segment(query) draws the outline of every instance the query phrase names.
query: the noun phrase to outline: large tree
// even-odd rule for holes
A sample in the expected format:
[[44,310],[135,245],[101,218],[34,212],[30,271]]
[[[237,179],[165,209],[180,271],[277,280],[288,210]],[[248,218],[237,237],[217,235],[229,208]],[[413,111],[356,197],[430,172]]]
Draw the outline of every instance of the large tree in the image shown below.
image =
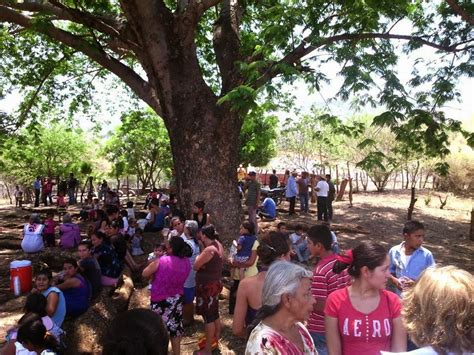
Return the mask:
[[[468,61],[472,40],[469,33],[474,5],[468,1],[458,3],[454,0],[436,3],[416,0],[337,1],[329,0],[294,1],[282,0],[72,0],[28,1],[0,0],[0,21],[4,22],[0,47],[2,92],[6,89],[5,80],[12,77],[13,86],[25,89],[25,99],[19,119],[25,122],[28,113],[35,114],[35,102],[41,102],[42,112],[47,112],[53,95],[64,96],[71,78],[77,79],[76,93],[72,91],[74,107],[91,98],[87,78],[91,75],[102,75],[104,69],[116,75],[134,93],[163,118],[170,137],[179,195],[186,211],[198,199],[206,200],[224,237],[235,235],[240,218],[240,207],[236,184],[236,171],[240,147],[239,136],[245,115],[260,95],[273,96],[281,83],[300,76],[317,90],[326,78],[319,65],[332,59],[341,64],[344,83],[339,95],[346,99],[355,93],[358,101],[384,105],[393,115],[392,127],[412,119],[414,110],[427,111],[430,118],[422,122],[428,132],[426,139],[437,138],[437,128],[450,122],[437,112],[440,105],[456,97],[455,84],[460,75],[473,72]],[[414,68],[413,77],[409,84],[416,92],[410,92],[394,73],[400,41],[405,43],[403,55],[424,45],[438,50],[437,60],[429,64],[419,62],[420,69]],[[41,98],[42,91],[48,92],[47,100]]]

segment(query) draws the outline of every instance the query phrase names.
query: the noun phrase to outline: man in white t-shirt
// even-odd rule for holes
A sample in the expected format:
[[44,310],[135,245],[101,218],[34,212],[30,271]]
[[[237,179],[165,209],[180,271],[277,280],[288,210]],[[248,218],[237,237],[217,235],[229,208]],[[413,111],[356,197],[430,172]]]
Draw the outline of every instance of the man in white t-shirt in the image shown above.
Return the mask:
[[323,220],[328,221],[328,200],[329,186],[325,179],[323,177],[319,176],[317,178],[318,181],[315,189],[317,192],[317,208],[318,220]]

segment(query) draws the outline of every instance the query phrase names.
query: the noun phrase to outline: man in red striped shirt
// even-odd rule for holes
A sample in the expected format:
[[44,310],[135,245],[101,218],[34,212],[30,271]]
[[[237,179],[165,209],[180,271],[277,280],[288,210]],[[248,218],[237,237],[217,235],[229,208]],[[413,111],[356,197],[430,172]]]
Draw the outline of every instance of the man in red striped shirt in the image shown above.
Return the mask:
[[312,289],[312,294],[316,301],[313,311],[310,315],[308,323],[308,329],[314,341],[319,355],[328,355],[325,334],[324,309],[326,300],[332,292],[350,285],[351,278],[346,269],[340,274],[335,274],[332,270],[336,260],[336,256],[331,249],[333,240],[330,229],[327,225],[314,225],[308,231],[308,247],[312,255],[320,258],[319,262],[315,265],[313,272]]

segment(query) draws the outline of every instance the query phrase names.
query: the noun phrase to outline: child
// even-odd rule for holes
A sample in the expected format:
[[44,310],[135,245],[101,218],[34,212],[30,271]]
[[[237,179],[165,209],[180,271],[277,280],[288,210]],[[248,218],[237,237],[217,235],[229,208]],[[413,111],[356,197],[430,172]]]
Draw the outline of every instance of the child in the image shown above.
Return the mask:
[[[156,245],[155,243],[154,251],[148,255],[147,260],[147,264],[149,264],[159,258],[166,254],[166,244],[162,243],[157,243]],[[151,290],[153,278],[149,282],[148,289],[150,289]]]
[[20,207],[21,209],[22,205],[23,193],[20,189],[18,185],[16,185],[15,188],[14,196],[15,198],[15,207]]
[[144,230],[149,220],[145,217],[147,217],[147,214],[143,212],[139,212],[138,214],[138,218],[136,222],[138,228]]
[[61,220],[61,218],[66,212],[67,208],[67,204],[66,204],[64,192],[63,193],[62,191],[58,193],[57,200],[57,209],[59,217],[59,220]]
[[435,261],[431,252],[422,246],[425,235],[425,229],[423,224],[417,221],[409,221],[405,223],[403,230],[404,241],[399,245],[393,247],[389,250],[391,281],[397,288],[396,293],[400,295],[403,290],[407,287],[411,287],[425,269],[435,265]]
[[142,249],[140,244],[143,237],[143,232],[141,229],[137,229],[134,234],[131,241],[132,247],[131,254],[134,256],[143,255],[144,253],[143,249]]
[[45,221],[44,222],[45,227],[43,233],[43,239],[46,246],[47,247],[54,247],[55,245],[55,229],[58,224],[54,219],[54,213],[52,212],[47,212]]
[[135,219],[135,212],[134,207],[133,209],[134,203],[132,201],[128,201],[126,205],[126,210],[128,214],[129,219],[131,218]]
[[308,248],[308,244],[304,230],[301,225],[297,225],[295,229],[295,233],[290,235],[290,239],[293,249],[296,253],[299,262],[303,263],[307,263],[308,260],[311,254]]
[[128,215],[127,210],[121,210],[120,213],[122,223],[121,223],[123,227],[119,230],[119,233],[123,235],[124,235],[128,234],[129,225],[128,220]]
[[97,211],[100,210],[100,202],[98,198],[94,198],[92,203],[91,208],[88,212],[88,217],[90,221],[96,221],[98,216],[98,215]]
[[[240,236],[237,242],[237,252],[233,258],[235,262],[242,263],[246,263],[249,259],[251,255],[253,245],[257,237],[254,234],[255,228],[253,224],[249,221],[244,221],[240,227]],[[245,268],[239,268],[239,272],[240,280],[243,280],[245,276]]]
[[351,278],[346,269],[339,274],[333,273],[333,267],[337,260],[337,255],[332,251],[333,243],[333,237],[328,224],[319,223],[308,230],[308,248],[313,256],[320,259],[313,269],[313,276],[311,289],[312,295],[317,302],[309,318],[307,327],[314,341],[316,347],[319,354],[328,354],[326,343],[325,330],[324,307],[328,296],[333,292],[344,287],[349,286]]
[[41,317],[33,313],[31,313],[23,317],[28,317],[27,319],[23,319],[22,323],[18,330],[17,341],[25,347],[28,351],[35,352],[42,355],[54,355],[58,349],[58,345],[56,339],[48,333],[46,328],[41,319]]

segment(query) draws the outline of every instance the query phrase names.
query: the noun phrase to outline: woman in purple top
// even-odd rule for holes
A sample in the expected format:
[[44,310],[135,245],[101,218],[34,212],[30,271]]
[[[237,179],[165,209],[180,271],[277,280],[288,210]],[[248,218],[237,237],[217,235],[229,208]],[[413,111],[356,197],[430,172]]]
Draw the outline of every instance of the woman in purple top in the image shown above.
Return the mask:
[[64,281],[56,286],[63,292],[66,303],[66,315],[74,317],[78,316],[85,312],[89,308],[91,295],[90,287],[88,281],[80,274],[78,265],[75,259],[70,258],[63,262]]
[[179,354],[181,338],[184,332],[183,321],[184,284],[191,268],[188,258],[192,255],[192,251],[189,245],[179,236],[174,236],[169,240],[169,244],[167,250],[167,255],[157,259],[150,263],[144,270],[142,274],[145,278],[152,277],[151,292],[151,309],[160,315],[165,323],[170,334],[173,352],[175,354]]
[[65,214],[63,217],[63,224],[60,225],[60,245],[62,249],[76,248],[81,240],[80,231],[79,225],[72,223],[72,219],[70,214]]

